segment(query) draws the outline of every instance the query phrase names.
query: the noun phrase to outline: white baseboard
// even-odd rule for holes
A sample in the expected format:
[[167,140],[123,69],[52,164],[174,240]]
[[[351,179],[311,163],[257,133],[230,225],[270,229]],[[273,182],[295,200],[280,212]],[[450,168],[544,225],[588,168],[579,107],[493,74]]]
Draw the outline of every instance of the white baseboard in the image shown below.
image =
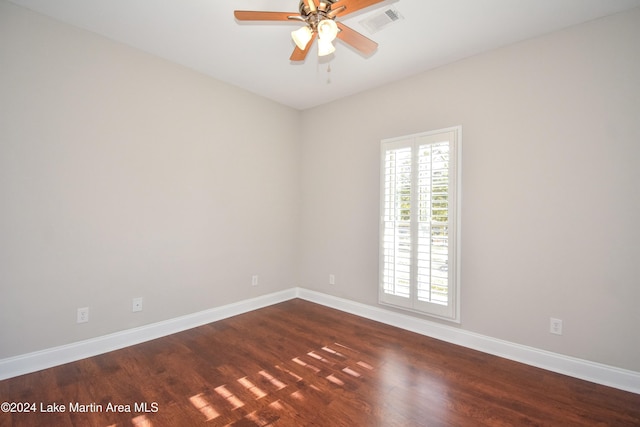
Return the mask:
[[78,342],[0,360],[0,380],[41,370],[105,353],[137,344],[172,334],[261,308],[295,298],[297,294],[297,288],[287,290],[262,296],[159,322]]
[[295,298],[299,298],[423,335],[573,377],[635,393],[640,394],[640,372],[626,370],[517,344],[403,314],[302,288],[293,288],[286,290],[144,326],[83,341],[0,360],[0,380],[83,359],[165,336]]
[[369,319],[427,336],[522,363],[569,376],[635,393],[640,394],[640,372],[631,371],[513,343],[453,327],[387,310],[375,306],[371,306],[305,289],[298,288],[297,297],[303,299]]

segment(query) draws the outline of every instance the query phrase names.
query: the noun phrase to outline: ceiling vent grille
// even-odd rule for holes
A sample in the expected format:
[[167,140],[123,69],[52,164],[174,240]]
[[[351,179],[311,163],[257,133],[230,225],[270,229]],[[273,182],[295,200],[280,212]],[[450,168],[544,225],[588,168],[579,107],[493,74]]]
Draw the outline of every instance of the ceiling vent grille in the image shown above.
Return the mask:
[[359,22],[370,34],[375,33],[395,22],[396,22],[405,18],[394,8],[390,8],[385,10],[380,13],[374,15]]

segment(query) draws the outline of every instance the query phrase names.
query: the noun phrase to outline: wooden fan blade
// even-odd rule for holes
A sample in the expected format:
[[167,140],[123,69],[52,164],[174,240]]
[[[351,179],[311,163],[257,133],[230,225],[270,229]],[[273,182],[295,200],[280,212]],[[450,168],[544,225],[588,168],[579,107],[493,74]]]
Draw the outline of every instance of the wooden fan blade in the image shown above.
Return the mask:
[[277,12],[255,11],[247,11],[235,10],[234,15],[237,20],[244,21],[288,21],[290,16],[299,16],[299,13],[295,12]]
[[335,9],[341,6],[345,6],[346,8],[345,10],[336,14],[339,16],[343,16],[357,11],[368,7],[381,2],[385,0],[338,0],[332,5],[332,9]]
[[303,61],[306,57],[317,35],[314,31],[311,39],[306,46],[304,50],[300,49],[296,46],[290,58],[291,61]]
[[337,26],[342,31],[339,31],[337,37],[346,43],[350,45],[359,51],[366,55],[370,55],[377,49],[378,45],[377,43],[371,40],[360,33],[341,23],[337,21]]

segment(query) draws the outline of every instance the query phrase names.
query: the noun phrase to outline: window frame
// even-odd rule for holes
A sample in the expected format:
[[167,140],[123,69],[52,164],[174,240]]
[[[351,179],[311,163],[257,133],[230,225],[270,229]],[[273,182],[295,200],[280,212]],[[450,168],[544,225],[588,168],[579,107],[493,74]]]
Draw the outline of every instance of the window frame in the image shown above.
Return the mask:
[[[460,300],[461,218],[462,148],[462,125],[381,140],[380,147],[380,201],[379,224],[379,269],[378,302],[383,305],[387,305],[453,322],[460,323]],[[448,270],[447,305],[418,300],[417,266],[417,227],[418,219],[416,218],[419,207],[416,197],[419,171],[418,165],[419,147],[425,145],[424,140],[430,141],[427,145],[433,145],[438,137],[447,135],[449,146],[449,155],[448,222],[448,243],[447,260]],[[399,149],[411,148],[411,233],[411,277],[408,298],[388,293],[384,291],[385,255],[384,249],[385,229],[385,170],[386,152]],[[434,235],[430,230],[429,238]]]

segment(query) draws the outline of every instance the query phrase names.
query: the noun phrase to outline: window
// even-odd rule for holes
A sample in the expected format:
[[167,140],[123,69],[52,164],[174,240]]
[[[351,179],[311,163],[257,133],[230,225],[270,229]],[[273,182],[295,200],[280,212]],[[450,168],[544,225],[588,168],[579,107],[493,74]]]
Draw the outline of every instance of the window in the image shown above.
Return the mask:
[[381,196],[379,302],[459,322],[459,231],[461,126],[441,130],[385,140],[381,144]]

